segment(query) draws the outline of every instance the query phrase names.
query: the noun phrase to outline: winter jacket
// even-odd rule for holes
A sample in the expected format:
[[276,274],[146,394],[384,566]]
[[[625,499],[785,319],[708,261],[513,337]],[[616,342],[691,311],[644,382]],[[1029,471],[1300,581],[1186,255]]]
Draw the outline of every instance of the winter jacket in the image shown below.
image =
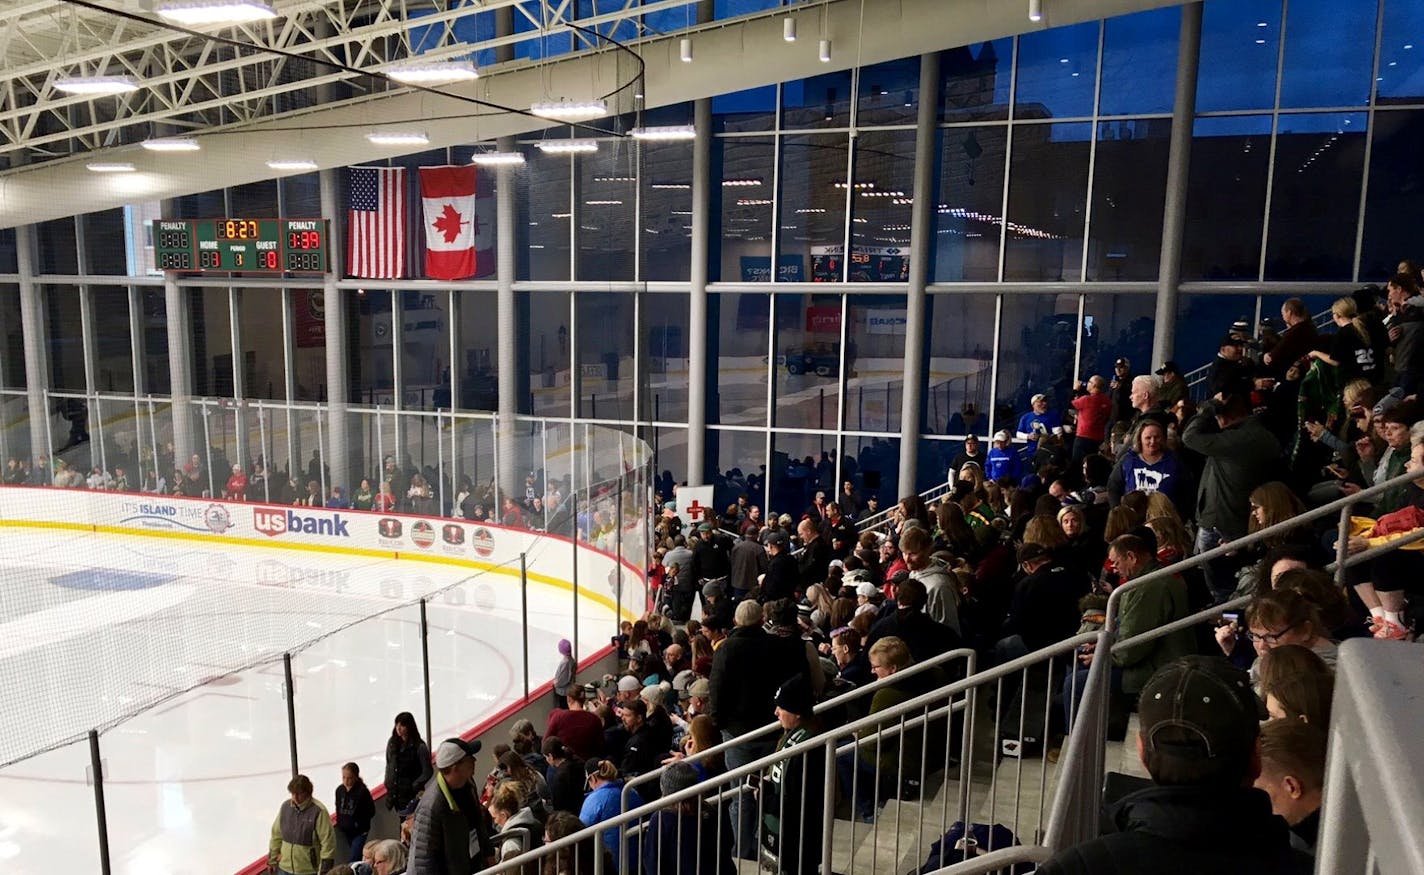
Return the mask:
[[[812,875],[820,870],[822,830],[828,826],[817,813],[822,810],[825,793],[835,790],[824,785],[825,752],[822,746],[814,745],[803,755],[780,761],[773,765],[762,784],[761,809],[766,838],[773,846],[779,864],[775,870],[786,875]],[[776,751],[804,742],[815,734],[810,728],[803,726],[782,734],[776,747]]]
[[404,745],[394,734],[387,744],[384,783],[391,805],[399,812],[420,795],[433,773],[429,748],[423,741]]
[[[1185,582],[1173,573],[1127,591],[1120,600],[1118,641],[1122,641],[1188,616],[1191,612]],[[1191,629],[1183,629],[1147,642],[1119,644],[1113,648],[1111,656],[1113,664],[1122,669],[1122,688],[1125,693],[1137,694],[1158,668],[1195,651],[1195,640]],[[1144,567],[1138,577],[1158,570],[1159,566],[1153,560]]]
[[985,471],[986,478],[990,480],[999,480],[1003,478],[1008,478],[1016,485],[1023,475],[1023,464],[1015,448],[1011,444],[1008,448],[992,447],[988,453]]
[[1007,635],[1019,634],[1031,652],[1073,636],[1079,619],[1078,600],[1089,591],[1091,579],[1078,569],[1071,569],[1055,562],[1050,562],[1017,583],[1003,631]]
[[358,778],[349,792],[344,785],[338,785],[335,792],[335,812],[337,819],[337,826],[348,838],[368,834],[375,812],[375,806],[370,792],[366,785]]
[[962,637],[945,624],[936,621],[922,611],[903,611],[895,610],[873,623],[864,648],[867,650],[880,639],[886,637],[897,637],[904,640],[915,662],[920,662],[962,646]]
[[[587,826],[593,826],[616,817],[624,811],[622,804],[622,794],[624,783],[619,780],[600,785],[588,794],[579,813],[579,819]],[[619,856],[618,827],[611,827],[600,834],[605,848],[612,854],[615,865],[613,872],[619,871],[617,867]],[[644,801],[635,789],[628,793],[628,811],[642,806]]]
[[458,789],[448,788],[443,775],[437,774],[422,796],[415,812],[407,865],[407,875],[468,875],[474,868],[471,852],[471,833],[476,831],[482,809],[472,787],[468,784]]
[[800,581],[800,570],[796,561],[783,546],[783,552],[769,558],[767,569],[761,585],[761,594],[760,601],[765,602],[792,597]]
[[1415,395],[1424,384],[1424,312],[1415,307],[1411,306],[1391,319],[1390,328],[1400,328],[1399,337],[1394,346],[1393,364],[1395,376],[1393,385],[1402,390],[1403,396]]
[[911,572],[910,576],[924,584],[927,593],[925,611],[932,619],[949,627],[958,635],[963,637],[958,612],[958,581],[943,562],[932,558],[926,568]]
[[687,814],[667,809],[658,812],[650,818],[641,843],[642,872],[646,875],[658,875],[662,873],[702,873],[706,875],[735,875],[737,869],[731,857],[732,831],[729,819],[719,824],[716,813],[707,805],[700,805],[695,813]]
[[557,766],[551,766],[548,775],[548,785],[551,797],[552,810],[576,813],[582,808],[585,777],[583,761],[570,757],[566,759]]
[[561,709],[552,710],[546,725],[545,738],[558,737],[574,755],[584,760],[602,753],[604,737],[602,723],[596,714],[588,711]]
[[1313,872],[1312,858],[1292,848],[1287,822],[1272,813],[1270,800],[1264,791],[1251,788],[1226,789],[1164,786],[1153,786],[1124,797],[1107,812],[1107,823],[1112,832],[1062,851],[1037,869],[1040,875],[1109,875],[1150,871],[1156,875],[1293,875]]
[[1203,528],[1216,528],[1226,539],[1243,537],[1248,530],[1249,495],[1258,486],[1277,478],[1281,468],[1281,448],[1273,435],[1255,419],[1248,418],[1225,429],[1217,428],[1214,402],[1208,400],[1187,425],[1181,441],[1189,449],[1207,458],[1198,489],[1197,522]]
[[509,859],[541,845],[544,827],[529,807],[524,807],[510,817],[500,829],[500,833],[512,834],[499,840],[498,856],[501,861]]
[[764,547],[754,539],[743,539],[733,546],[730,557],[731,572],[729,582],[732,589],[741,593],[749,592],[757,586],[757,578],[768,571],[768,557]]
[[803,591],[811,585],[824,582],[827,576],[831,555],[829,541],[819,535],[805,544],[799,556],[798,562],[800,587]]
[[710,676],[711,700],[708,712],[720,730],[738,735],[762,727],[771,721],[773,714],[773,697],[782,682],[805,669],[799,662],[773,658],[775,649],[771,637],[762,627],[734,627],[714,654],[712,671]]
[[312,798],[299,808],[289,799],[282,804],[272,826],[268,859],[269,866],[277,868],[292,875],[314,875],[319,872],[325,872],[334,866],[335,841],[329,812],[324,805]]

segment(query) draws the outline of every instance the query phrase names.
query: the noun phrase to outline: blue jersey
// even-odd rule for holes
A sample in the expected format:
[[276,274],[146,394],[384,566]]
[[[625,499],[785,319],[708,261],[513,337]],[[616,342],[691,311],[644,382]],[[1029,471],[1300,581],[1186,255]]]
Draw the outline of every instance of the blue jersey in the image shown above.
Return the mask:
[[1041,414],[1030,411],[1020,418],[1017,428],[1017,438],[1029,441],[1031,445],[1035,444],[1040,434],[1052,432],[1056,429],[1061,429],[1063,423],[1061,414],[1051,409]]

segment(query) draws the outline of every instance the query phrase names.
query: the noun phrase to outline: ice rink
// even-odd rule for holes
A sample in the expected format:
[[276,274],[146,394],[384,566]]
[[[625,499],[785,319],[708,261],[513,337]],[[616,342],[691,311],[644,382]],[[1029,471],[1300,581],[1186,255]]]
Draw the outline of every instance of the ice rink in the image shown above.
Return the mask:
[[[0,528],[0,707],[0,763],[66,738],[72,741],[0,770],[0,868],[9,873],[65,875],[100,871],[87,731],[99,727],[113,870],[128,874],[233,872],[265,854],[268,832],[291,770],[282,653],[328,635],[292,657],[300,769],[317,785],[317,797],[330,807],[342,763],[354,759],[372,787],[382,781],[385,745],[395,713],[408,709],[424,730],[424,687],[418,598],[434,593],[427,606],[434,738],[456,734],[523,698],[525,679],[518,567],[479,572],[459,565],[60,530]],[[557,663],[557,639],[573,636],[574,592],[532,575],[528,589],[529,683],[533,689],[549,680]],[[579,601],[580,660],[598,651],[617,629],[612,605]],[[550,538],[537,549],[572,549]],[[144,707],[143,714],[120,722],[119,716]]]

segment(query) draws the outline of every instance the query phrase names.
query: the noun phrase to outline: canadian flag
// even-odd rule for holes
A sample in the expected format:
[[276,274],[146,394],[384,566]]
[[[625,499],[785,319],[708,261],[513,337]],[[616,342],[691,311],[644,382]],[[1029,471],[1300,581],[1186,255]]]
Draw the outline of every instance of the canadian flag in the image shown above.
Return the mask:
[[419,168],[423,206],[424,232],[426,244],[425,273],[428,278],[452,280],[470,277],[476,273],[476,237],[481,236],[480,219],[476,212],[476,174],[474,166],[438,166]]

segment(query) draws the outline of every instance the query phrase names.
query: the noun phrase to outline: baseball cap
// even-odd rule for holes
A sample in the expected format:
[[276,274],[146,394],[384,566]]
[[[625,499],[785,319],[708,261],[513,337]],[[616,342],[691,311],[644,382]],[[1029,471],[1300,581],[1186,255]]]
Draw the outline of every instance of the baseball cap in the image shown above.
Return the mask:
[[695,680],[696,676],[694,672],[689,669],[684,669],[675,675],[672,682],[672,688],[680,694],[685,693],[689,685]]
[[1229,333],[1224,335],[1219,344],[1219,346],[1243,346],[1244,342],[1242,339],[1232,334]]
[[874,596],[877,590],[873,583],[867,581],[857,584],[856,591],[857,596],[869,599]]
[[704,598],[719,598],[725,596],[725,591],[722,585],[715,581],[709,581],[703,585],[701,592]]
[[1000,442],[1006,442],[1010,440],[1009,433],[1005,430],[1000,430],[994,434],[993,441]]
[[1018,551],[1018,559],[1019,563],[1023,563],[1045,557],[1049,555],[1049,551],[1042,545],[1037,543],[1025,543]]
[[1039,393],[1031,396],[1031,404],[1042,400],[1046,401],[1047,397],[1045,394]]
[[710,682],[704,678],[696,678],[687,688],[688,695],[692,697],[703,698],[710,698],[711,694]]
[[635,677],[631,675],[626,675],[619,679],[617,686],[618,692],[634,692],[639,691],[642,687],[641,682]]
[[1115,360],[1114,365],[1116,367],[1130,367],[1130,363],[1128,359],[1124,357],[1120,357]]
[[773,545],[784,546],[788,543],[788,539],[785,533],[778,531],[774,531],[767,534],[762,542],[766,545]]
[[[1158,754],[1192,760],[1200,760],[1240,754],[1251,747],[1259,733],[1258,707],[1248,674],[1217,657],[1187,656],[1170,663],[1151,676],[1141,693],[1139,703],[1140,730],[1144,746]],[[1181,730],[1166,737],[1163,731],[1171,728]]]
[[700,532],[709,532],[713,531],[711,524],[707,523],[702,523],[696,528]]
[[457,764],[467,757],[475,757],[481,749],[481,744],[480,740],[467,741],[457,738],[450,738],[441,742],[437,749],[435,757],[435,767],[441,769],[448,768]]
[[1180,374],[1181,372],[1179,367],[1175,361],[1168,360],[1160,368],[1155,371],[1155,375],[1163,375],[1167,373]]

